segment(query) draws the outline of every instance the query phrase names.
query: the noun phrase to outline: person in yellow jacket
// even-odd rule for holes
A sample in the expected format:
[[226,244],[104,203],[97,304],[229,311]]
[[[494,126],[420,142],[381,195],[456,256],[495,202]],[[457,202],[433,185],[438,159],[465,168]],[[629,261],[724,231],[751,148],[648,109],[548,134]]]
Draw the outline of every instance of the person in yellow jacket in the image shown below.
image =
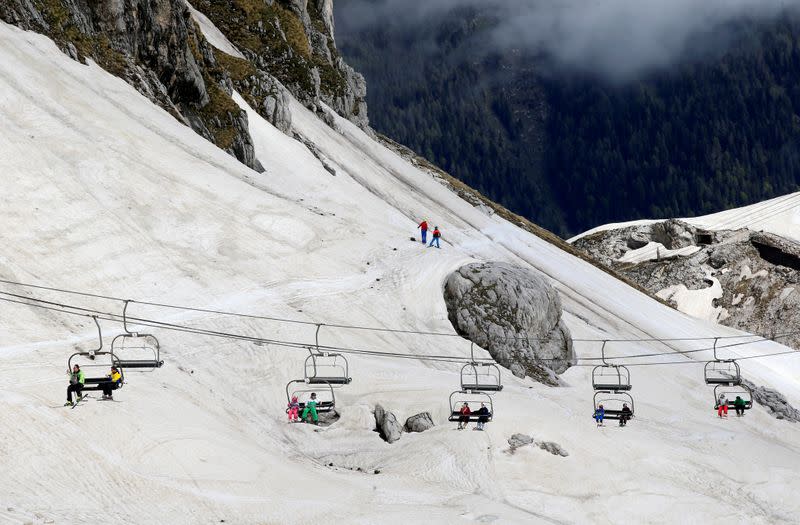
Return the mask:
[[116,389],[121,385],[122,379],[122,375],[116,367],[112,366],[111,373],[106,376],[107,380],[101,384],[103,392],[103,399],[108,399],[113,400],[112,391]]

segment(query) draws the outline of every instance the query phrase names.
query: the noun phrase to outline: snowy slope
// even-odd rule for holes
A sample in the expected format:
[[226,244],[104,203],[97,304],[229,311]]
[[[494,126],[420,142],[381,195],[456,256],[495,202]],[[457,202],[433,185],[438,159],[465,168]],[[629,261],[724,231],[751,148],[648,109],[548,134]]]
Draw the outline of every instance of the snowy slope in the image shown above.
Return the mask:
[[[84,523],[99,519],[129,523],[236,523],[447,523],[796,522],[800,431],[755,407],[745,419],[721,421],[712,416],[712,394],[702,382],[702,353],[673,358],[685,365],[632,367],[637,417],[627,429],[593,427],[588,367],[575,367],[562,376],[569,386],[555,389],[504,375],[506,389],[495,397],[496,416],[485,432],[456,432],[446,421],[448,394],[459,385],[457,365],[359,356],[350,359],[354,383],[336,393],[343,418],[324,433],[284,423],[284,384],[302,374],[303,352],[173,332],[159,332],[167,365],[154,373],[130,373],[114,404],[90,401],[74,410],[63,409],[66,359],[74,348],[95,345],[91,321],[1,303],[0,446],[5,474],[0,480],[0,523]],[[535,268],[548,276],[561,293],[570,330],[578,338],[627,338],[737,335],[732,330],[694,320],[656,302],[542,240],[472,206],[341,118],[334,131],[297,103],[292,109],[295,131],[314,144],[337,175],[331,175],[301,143],[283,135],[250,110],[251,131],[265,174],[252,172],[154,106],[119,79],[67,59],[47,38],[0,24],[0,160],[3,190],[0,216],[4,229],[0,276],[138,299],[219,308],[323,322],[452,332],[440,290],[447,273],[471,260],[503,260]],[[322,327],[322,343],[349,347],[464,356],[470,347],[461,340]],[[259,336],[313,342],[313,327],[136,306],[138,315]],[[780,389],[794,404],[800,404],[800,360],[792,356],[741,362],[751,380]],[[401,419],[427,409],[438,427],[390,445],[378,439],[370,409],[378,401]],[[609,344],[609,353],[617,356],[707,347],[708,340],[664,343]],[[563,459],[531,447],[508,455],[506,440],[515,431],[557,442],[571,454]],[[407,240],[423,215],[444,229],[443,250],[428,249]],[[774,343],[730,348],[730,355],[752,355],[785,349]],[[579,357],[598,357],[599,343],[575,343]],[[79,299],[89,307],[120,309],[115,302]],[[107,336],[121,328],[106,323]]]

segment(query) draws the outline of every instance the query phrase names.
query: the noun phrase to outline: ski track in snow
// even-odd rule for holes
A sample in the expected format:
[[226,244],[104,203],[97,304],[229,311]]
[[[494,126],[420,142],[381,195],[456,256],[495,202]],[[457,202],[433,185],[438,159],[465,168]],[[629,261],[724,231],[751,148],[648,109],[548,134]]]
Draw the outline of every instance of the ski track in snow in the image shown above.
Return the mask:
[[[348,523],[669,523],[792,523],[800,507],[793,493],[800,487],[800,434],[796,425],[775,420],[757,406],[743,420],[714,418],[712,391],[702,383],[702,364],[631,368],[637,415],[628,428],[596,428],[591,420],[590,368],[574,367],[562,375],[567,387],[550,388],[503,373],[506,388],[494,397],[496,416],[485,432],[455,431],[447,421],[447,395],[458,386],[458,365],[351,356],[352,384],[336,391],[342,418],[325,432],[285,422],[285,383],[302,375],[303,351],[159,331],[165,368],[149,373],[128,372],[114,404],[89,400],[74,410],[55,408],[64,399],[66,359],[75,348],[95,345],[92,321],[0,303],[2,362],[0,369],[0,450],[5,474],[0,481],[0,522],[82,523],[103,518],[130,523],[308,523],[333,520]],[[0,152],[4,190],[0,196],[5,251],[0,256],[0,276],[126,297],[327,322],[451,332],[440,289],[448,273],[473,260],[502,260],[530,266],[547,275],[561,292],[568,323],[576,338],[730,336],[740,332],[689,318],[656,302],[542,240],[465,203],[438,182],[338,117],[334,131],[298,103],[292,105],[294,131],[313,142],[338,173],[333,177],[303,145],[276,130],[247,107],[257,155],[268,172],[253,173],[154,106],[118,78],[67,59],[47,38],[0,24]],[[133,305],[138,315],[250,335],[314,343],[314,327]],[[395,351],[466,356],[470,346],[462,340],[322,327],[322,344]],[[752,381],[777,388],[800,405],[799,362],[794,356],[743,361],[743,371]],[[372,405],[380,402],[400,419],[428,410],[438,426],[387,445],[373,431]],[[612,356],[706,348],[708,341],[608,345]],[[518,431],[561,444],[571,455],[562,459],[532,446],[508,455],[506,439]],[[408,240],[423,215],[443,228],[443,249],[425,248]],[[772,352],[784,348],[771,342],[726,349],[730,356]],[[68,298],[93,308],[122,309],[110,301]],[[578,356],[597,357],[600,344],[576,343]],[[693,361],[711,357],[705,352],[671,359]],[[789,205],[781,200],[768,206],[775,213]],[[104,322],[107,337],[121,328]],[[735,224],[736,216],[708,220]]]

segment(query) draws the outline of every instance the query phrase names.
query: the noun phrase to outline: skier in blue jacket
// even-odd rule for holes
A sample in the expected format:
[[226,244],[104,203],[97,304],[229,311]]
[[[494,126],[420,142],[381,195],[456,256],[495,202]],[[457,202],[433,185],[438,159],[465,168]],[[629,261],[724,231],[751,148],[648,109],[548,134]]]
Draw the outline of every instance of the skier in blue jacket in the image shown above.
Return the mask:
[[597,424],[597,426],[603,426],[603,422],[605,410],[602,404],[598,406],[598,407],[595,411],[593,416]]

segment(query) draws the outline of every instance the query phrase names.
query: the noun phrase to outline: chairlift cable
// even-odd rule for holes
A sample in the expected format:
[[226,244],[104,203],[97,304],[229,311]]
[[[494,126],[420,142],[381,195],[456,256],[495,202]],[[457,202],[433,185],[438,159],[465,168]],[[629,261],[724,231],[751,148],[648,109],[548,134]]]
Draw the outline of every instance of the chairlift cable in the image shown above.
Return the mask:
[[[180,325],[144,318],[129,318],[139,325],[186,333],[238,340],[304,350],[312,346],[308,343],[269,339],[233,333]],[[19,300],[0,297],[0,301],[34,307],[87,318],[97,317],[98,319],[117,323],[124,323],[120,315],[99,310],[95,310],[29,297],[12,294],[0,291],[0,294],[12,296],[25,300]],[[413,359],[429,361],[460,363],[469,363],[467,359],[456,356],[424,354],[413,354],[398,352],[385,352],[324,345],[320,345],[319,350],[377,357]],[[688,361],[667,361],[648,363],[630,363],[624,362],[614,363],[619,366],[653,366],[686,364],[691,365],[705,364],[703,361],[686,360]],[[681,355],[711,350],[711,347],[680,352],[668,352],[617,357],[612,359],[623,359],[654,357],[666,355]],[[797,351],[792,350],[765,354],[737,357],[736,360],[754,359],[791,354]],[[720,346],[717,349],[751,344],[771,340],[764,339],[757,341],[749,341]],[[579,361],[595,361],[603,359],[588,357],[575,359]],[[479,358],[482,363],[494,363],[493,359]],[[567,359],[539,359],[539,361],[557,361],[562,362]],[[595,365],[577,363],[571,366],[588,367]]]
[[[242,313],[196,307],[129,299],[100,294],[91,293],[1,279],[0,283],[23,287],[114,301],[135,303],[148,306],[237,317],[313,326],[323,325],[332,328],[392,333],[445,337],[462,337],[459,333],[440,332],[406,329],[398,329],[334,323],[328,323]],[[635,342],[645,342],[698,341],[720,339],[760,338],[764,340],[792,335],[796,335],[800,332],[792,332],[771,337],[755,334],[751,334],[724,336],[707,336],[664,338],[629,338],[621,339],[607,338],[603,339],[573,338],[573,342],[614,342],[618,343]],[[509,340],[532,340],[543,341],[547,338],[531,338],[527,336],[507,336],[505,337],[492,337],[492,339]]]

